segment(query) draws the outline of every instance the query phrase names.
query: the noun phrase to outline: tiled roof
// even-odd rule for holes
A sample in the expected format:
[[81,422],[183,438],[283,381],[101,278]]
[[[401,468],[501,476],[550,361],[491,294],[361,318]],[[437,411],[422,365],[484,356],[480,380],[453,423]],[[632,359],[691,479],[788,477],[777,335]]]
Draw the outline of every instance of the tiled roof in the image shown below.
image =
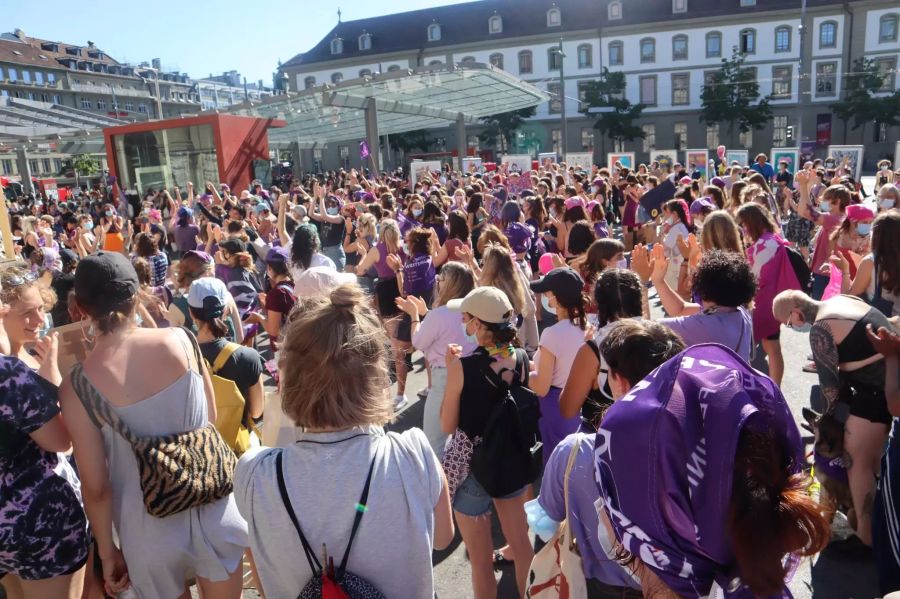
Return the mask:
[[[107,55],[98,48],[28,37],[18,38],[12,35],[3,35],[0,39],[0,62],[8,62],[47,68],[66,68],[59,61],[65,59],[94,63],[100,63],[109,66],[120,66],[119,62]],[[42,48],[42,44],[58,44],[59,52]],[[66,53],[66,48],[76,48],[80,49],[80,55],[76,56]],[[88,56],[89,51],[95,51],[100,53],[98,57]]]
[[[756,0],[755,7],[740,7],[740,0],[689,0],[689,9],[686,13],[672,14],[672,0],[623,0],[622,19],[609,21],[607,7],[611,0],[482,0],[474,2],[425,9],[339,23],[311,49],[294,57],[283,64],[281,68],[403,51],[428,51],[445,47],[527,36],[589,30],[603,27],[674,21],[694,18],[746,13],[751,18],[758,17],[759,11],[787,9],[800,10],[797,0]],[[561,10],[561,26],[552,27],[547,26],[547,13],[554,5]],[[502,33],[488,33],[488,20],[494,13],[502,17]],[[427,41],[427,28],[433,22],[441,25],[441,40]],[[371,50],[359,50],[358,39],[365,32],[372,35]],[[338,55],[331,54],[331,40],[336,37],[343,38],[343,52]],[[808,6],[840,5],[842,0],[808,0]]]

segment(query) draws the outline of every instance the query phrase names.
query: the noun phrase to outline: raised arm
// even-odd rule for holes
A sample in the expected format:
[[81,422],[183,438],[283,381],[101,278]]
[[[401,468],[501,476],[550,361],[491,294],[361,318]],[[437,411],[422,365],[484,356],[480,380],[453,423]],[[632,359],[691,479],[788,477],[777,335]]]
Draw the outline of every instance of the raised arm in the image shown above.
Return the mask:
[[821,393],[827,403],[827,411],[832,411],[839,398],[840,390],[839,367],[839,359],[837,346],[834,340],[832,328],[827,320],[814,323],[809,334],[809,340],[819,379]]

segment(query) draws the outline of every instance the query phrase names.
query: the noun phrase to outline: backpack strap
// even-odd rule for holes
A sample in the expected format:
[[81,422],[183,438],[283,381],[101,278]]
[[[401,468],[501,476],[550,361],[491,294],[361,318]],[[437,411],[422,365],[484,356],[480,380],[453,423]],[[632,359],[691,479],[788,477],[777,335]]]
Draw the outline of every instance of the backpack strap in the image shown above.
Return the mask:
[[322,567],[307,539],[303,533],[287,492],[283,472],[283,456],[284,450],[279,450],[276,456],[276,470],[278,487],[282,502],[299,536],[310,568],[314,577],[320,578],[322,574]]
[[82,363],[76,363],[71,372],[71,382],[76,393],[91,420],[98,429],[102,429],[103,423],[107,424],[134,447],[138,439],[110,405],[99,393],[84,373]]
[[594,340],[590,339],[585,342],[585,343],[591,350],[597,359],[599,363],[602,363],[601,355],[597,344]]
[[224,366],[228,359],[241,347],[238,343],[228,342],[219,353],[216,357],[214,362],[211,366],[211,374],[217,374]]
[[379,451],[377,446],[375,453],[372,459],[365,484],[359,501],[356,507],[356,511],[350,537],[337,573],[337,581],[342,581],[346,571],[346,567],[351,548],[363,516],[368,509],[367,504],[371,481]]

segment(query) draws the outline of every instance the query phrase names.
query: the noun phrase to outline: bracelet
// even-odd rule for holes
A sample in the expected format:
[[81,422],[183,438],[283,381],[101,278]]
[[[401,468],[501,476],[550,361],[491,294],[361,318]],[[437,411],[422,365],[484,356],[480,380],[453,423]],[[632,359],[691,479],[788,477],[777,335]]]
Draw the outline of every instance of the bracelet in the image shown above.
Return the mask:
[[652,288],[653,287],[653,283],[652,280],[648,280],[648,281],[642,283],[645,288],[648,289]]
[[420,319],[418,319],[412,320],[411,318],[411,323],[415,323],[416,324],[420,323]]

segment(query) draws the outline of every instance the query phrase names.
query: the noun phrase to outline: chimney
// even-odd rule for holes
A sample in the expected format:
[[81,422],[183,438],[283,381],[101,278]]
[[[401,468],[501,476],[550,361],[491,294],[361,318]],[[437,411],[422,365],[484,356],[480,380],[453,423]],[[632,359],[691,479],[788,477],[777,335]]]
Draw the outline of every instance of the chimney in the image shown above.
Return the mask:
[[87,42],[89,48],[94,48],[95,46],[94,42],[89,40]]
[[257,89],[261,91],[262,89],[263,91],[263,79],[259,79],[257,83],[258,83],[258,87]]
[[17,27],[14,31],[14,35],[20,40],[24,40],[25,36],[25,32],[21,29]]
[[158,70],[158,71],[161,70],[161,59],[159,58],[153,58],[151,62],[152,62],[152,67]]

